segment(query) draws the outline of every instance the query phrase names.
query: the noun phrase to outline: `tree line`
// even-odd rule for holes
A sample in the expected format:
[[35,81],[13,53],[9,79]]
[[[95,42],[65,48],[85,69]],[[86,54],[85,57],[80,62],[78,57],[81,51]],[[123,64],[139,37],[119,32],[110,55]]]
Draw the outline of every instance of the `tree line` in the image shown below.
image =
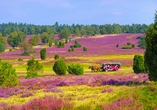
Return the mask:
[[98,25],[94,24],[90,25],[84,25],[74,24],[70,25],[62,24],[58,25],[60,24],[57,22],[53,25],[38,25],[22,23],[14,23],[8,22],[10,23],[4,23],[0,24],[0,33],[4,36],[10,35],[10,33],[17,31],[17,34],[20,31],[27,35],[42,34],[40,33],[47,32],[49,34],[58,34],[63,32],[64,31],[68,31],[68,33],[78,35],[86,35],[91,36],[97,34],[111,34],[128,33],[145,33],[148,29],[148,25],[144,24],[140,25],[142,24],[123,25],[116,24],[110,25],[112,24]]

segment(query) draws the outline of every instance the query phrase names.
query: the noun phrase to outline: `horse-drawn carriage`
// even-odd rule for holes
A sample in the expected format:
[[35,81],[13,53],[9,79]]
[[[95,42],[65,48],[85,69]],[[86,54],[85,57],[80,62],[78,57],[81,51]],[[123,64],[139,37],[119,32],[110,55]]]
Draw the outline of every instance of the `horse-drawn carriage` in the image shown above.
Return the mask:
[[92,70],[90,71],[100,71],[100,70],[108,72],[106,71],[111,70],[116,71],[121,68],[121,63],[101,63],[102,67],[95,66],[91,66],[88,68]]
[[106,71],[111,70],[116,71],[121,68],[121,63],[103,63],[100,65],[102,65],[101,69],[103,70],[101,71]]

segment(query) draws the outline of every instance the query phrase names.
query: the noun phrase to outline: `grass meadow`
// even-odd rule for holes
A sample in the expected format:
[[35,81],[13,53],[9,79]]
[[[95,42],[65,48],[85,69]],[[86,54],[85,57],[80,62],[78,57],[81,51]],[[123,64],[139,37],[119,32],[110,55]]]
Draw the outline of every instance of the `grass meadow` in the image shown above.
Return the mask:
[[[128,34],[104,35],[97,35],[93,37],[81,38],[77,40],[82,46],[85,46],[89,49],[85,52],[80,48],[76,48],[74,52],[67,52],[70,45],[74,43],[74,39],[66,44],[65,48],[56,48],[56,46],[51,47],[46,47],[47,51],[47,55],[46,60],[41,60],[39,53],[32,53],[31,56],[19,56],[22,52],[18,49],[12,52],[8,51],[4,53],[0,54],[3,62],[8,62],[12,63],[15,69],[18,76],[19,86],[11,88],[4,88],[0,87],[0,110],[157,110],[157,83],[149,81],[148,77],[148,73],[135,74],[133,70],[133,59],[135,54],[144,55],[144,50],[138,47],[138,43],[139,39],[135,39],[139,36],[144,34],[137,33],[139,34]],[[77,75],[67,74],[63,76],[56,75],[52,68],[55,62],[54,57],[55,54],[59,54],[61,59],[63,57],[67,65],[79,63],[84,69],[84,75]],[[44,68],[43,73],[39,73],[40,77],[25,79],[26,74],[27,62],[33,55],[38,61],[43,64]],[[100,63],[105,63],[108,62],[120,62],[122,66],[118,71],[110,71],[106,72],[102,71],[96,72],[92,72],[89,68],[89,66],[97,66],[101,67]],[[137,47],[130,49],[121,49],[122,46],[128,42],[134,43]],[[37,47],[32,49],[40,52],[40,48]],[[23,61],[18,61],[18,58],[23,58]],[[117,42],[121,47],[116,47]]]

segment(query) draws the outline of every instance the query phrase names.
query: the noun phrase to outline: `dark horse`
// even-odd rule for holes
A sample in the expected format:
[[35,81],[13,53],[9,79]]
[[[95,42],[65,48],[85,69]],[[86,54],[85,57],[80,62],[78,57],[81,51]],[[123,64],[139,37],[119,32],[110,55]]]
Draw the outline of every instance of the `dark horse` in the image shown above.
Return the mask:
[[89,66],[89,69],[91,69],[91,71],[100,71],[100,67],[96,66]]

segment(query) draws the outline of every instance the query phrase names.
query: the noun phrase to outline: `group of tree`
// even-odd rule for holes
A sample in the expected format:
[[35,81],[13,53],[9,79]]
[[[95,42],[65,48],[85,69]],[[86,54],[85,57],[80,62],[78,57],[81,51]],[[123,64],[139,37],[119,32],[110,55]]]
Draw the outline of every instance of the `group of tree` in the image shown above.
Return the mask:
[[62,24],[59,25],[57,21],[54,25],[38,25],[22,23],[14,23],[8,22],[10,23],[4,23],[0,24],[0,33],[4,36],[10,35],[11,33],[16,31],[18,33],[20,31],[24,33],[24,34],[31,35],[40,34],[44,32],[47,32],[49,34],[60,34],[60,36],[64,38],[68,36],[71,33],[77,35],[87,35],[92,36],[96,34],[111,34],[116,33],[114,34],[123,33],[145,33],[147,31],[148,27],[148,25],[144,24],[140,25],[142,24],[123,25],[115,24],[111,25],[111,24],[98,25],[94,24],[90,25],[84,25],[74,24],[70,25]]

